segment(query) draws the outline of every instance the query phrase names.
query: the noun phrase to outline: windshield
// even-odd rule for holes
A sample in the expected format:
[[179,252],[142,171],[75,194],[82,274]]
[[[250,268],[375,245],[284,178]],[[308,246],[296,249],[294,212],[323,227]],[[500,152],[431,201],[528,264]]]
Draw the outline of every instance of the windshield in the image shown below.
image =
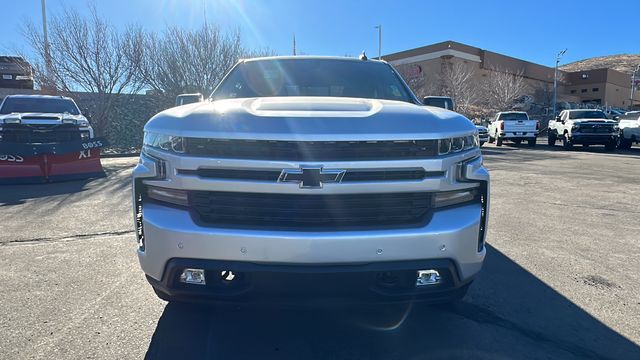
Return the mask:
[[75,103],[69,99],[49,98],[12,98],[10,97],[5,99],[4,103],[0,109],[0,114],[21,113],[68,113],[74,115],[79,115],[80,113]]
[[525,113],[502,113],[501,115],[500,113],[498,120],[528,120],[528,115]]
[[326,59],[267,59],[245,62],[238,65],[214,92],[211,96],[215,99],[285,96],[320,96],[383,99],[413,102],[412,97],[389,65],[380,62]]
[[569,119],[607,119],[606,115],[602,111],[592,110],[586,110],[582,111],[573,111],[569,112]]

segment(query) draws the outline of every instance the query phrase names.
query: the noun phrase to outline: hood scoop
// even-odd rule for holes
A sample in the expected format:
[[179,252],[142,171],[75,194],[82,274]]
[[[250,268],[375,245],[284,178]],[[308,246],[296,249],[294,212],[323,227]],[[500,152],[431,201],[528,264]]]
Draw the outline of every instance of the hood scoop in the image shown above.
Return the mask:
[[381,106],[378,101],[363,99],[339,98],[309,97],[283,97],[279,98],[261,98],[252,100],[250,103],[245,105],[248,111],[257,115],[266,116],[299,116],[323,114],[345,116],[367,116],[379,110]]

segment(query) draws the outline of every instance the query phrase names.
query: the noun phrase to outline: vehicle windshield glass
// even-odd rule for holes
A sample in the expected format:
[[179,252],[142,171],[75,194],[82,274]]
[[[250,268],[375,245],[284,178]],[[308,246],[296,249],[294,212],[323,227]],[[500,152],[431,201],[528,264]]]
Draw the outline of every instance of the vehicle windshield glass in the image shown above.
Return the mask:
[[268,59],[240,63],[212,94],[212,99],[288,96],[314,96],[347,97],[395,100],[413,102],[410,94],[389,65],[380,62],[326,59]]
[[498,120],[528,120],[528,117],[526,113],[503,113],[499,116]]
[[424,99],[424,105],[433,106],[451,110],[453,109],[453,104],[452,100],[448,98],[429,97]]
[[605,119],[607,118],[604,112],[600,111],[592,110],[594,111],[588,110],[584,110],[586,111],[571,111],[569,114],[569,119]]
[[0,114],[21,113],[68,113],[74,115],[79,115],[80,112],[74,102],[67,99],[35,98],[14,98],[8,97],[4,102],[0,110]]

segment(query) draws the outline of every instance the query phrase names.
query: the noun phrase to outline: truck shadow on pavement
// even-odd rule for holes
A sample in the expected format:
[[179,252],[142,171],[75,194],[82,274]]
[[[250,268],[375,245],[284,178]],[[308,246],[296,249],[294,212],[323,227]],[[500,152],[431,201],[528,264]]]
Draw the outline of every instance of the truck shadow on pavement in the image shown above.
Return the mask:
[[484,269],[463,302],[452,306],[431,306],[418,303],[403,305],[342,308],[284,308],[261,306],[222,307],[181,304],[168,304],[159,320],[146,354],[146,359],[398,359],[449,359],[453,358],[490,359],[558,358],[597,359],[640,359],[640,347],[595,318],[493,247],[489,246]]
[[[58,201],[62,204],[71,197],[76,194],[83,192],[93,193],[105,191],[120,191],[131,185],[131,180],[129,176],[122,176],[122,173],[129,171],[131,166],[115,169],[105,168],[105,177],[57,182],[34,184],[30,184],[0,185],[0,206],[7,206],[23,204],[27,199],[38,199],[45,198],[46,201]],[[62,197],[59,195],[67,195]]]

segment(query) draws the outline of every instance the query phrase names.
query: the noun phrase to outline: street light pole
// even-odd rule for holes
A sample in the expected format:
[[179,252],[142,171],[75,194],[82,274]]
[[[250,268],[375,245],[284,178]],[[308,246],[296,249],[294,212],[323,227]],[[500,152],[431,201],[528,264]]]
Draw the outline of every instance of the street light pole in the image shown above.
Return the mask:
[[51,62],[49,46],[47,27],[46,18],[46,0],[41,0],[42,17],[43,35],[44,39],[45,65],[47,81],[46,80],[47,85],[52,85],[49,83],[51,80]]
[[565,53],[568,49],[563,50],[557,54],[554,73],[554,77],[553,98],[553,111],[552,116],[554,119],[556,115],[557,97],[557,76],[560,59]]
[[636,73],[640,71],[640,63],[634,70],[632,74],[631,89],[630,101],[630,105],[629,110],[633,110],[634,100],[635,81]]
[[373,28],[379,29],[378,30],[378,60],[381,60],[381,55],[382,37],[382,25],[378,25]]

